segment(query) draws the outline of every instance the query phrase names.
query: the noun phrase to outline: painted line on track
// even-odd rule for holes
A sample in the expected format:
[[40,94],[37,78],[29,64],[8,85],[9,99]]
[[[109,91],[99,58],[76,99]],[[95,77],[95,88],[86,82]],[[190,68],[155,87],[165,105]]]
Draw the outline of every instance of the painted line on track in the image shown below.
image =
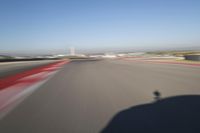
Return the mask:
[[62,60],[64,61],[60,61],[56,62],[43,66],[35,68],[31,70],[30,70],[17,74],[13,76],[5,77],[7,78],[0,79],[0,90],[4,89],[8,87],[19,83],[19,79],[35,74],[37,74],[41,72],[47,71],[48,72],[53,71],[57,69],[61,66],[69,62],[68,60]]
[[1,79],[0,80],[0,119],[4,116],[18,104],[16,103],[19,103],[33,92],[33,90],[35,90],[44,83],[48,80],[65,64],[69,63],[69,60],[64,60],[60,61],[43,66],[39,67],[11,76]]

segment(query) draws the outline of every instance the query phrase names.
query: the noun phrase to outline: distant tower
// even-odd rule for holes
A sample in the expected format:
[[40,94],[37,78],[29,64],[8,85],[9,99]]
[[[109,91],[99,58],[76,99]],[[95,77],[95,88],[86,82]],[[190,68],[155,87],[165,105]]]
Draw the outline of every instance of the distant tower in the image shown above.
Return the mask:
[[73,56],[75,55],[75,48],[74,47],[70,47],[70,55]]

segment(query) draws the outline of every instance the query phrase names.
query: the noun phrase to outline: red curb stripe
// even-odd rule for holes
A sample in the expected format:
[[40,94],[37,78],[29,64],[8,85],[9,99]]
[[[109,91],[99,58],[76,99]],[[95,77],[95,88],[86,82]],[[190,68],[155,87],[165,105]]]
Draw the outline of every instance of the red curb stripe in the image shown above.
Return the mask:
[[38,83],[41,83],[47,81],[49,77],[50,77],[55,74],[55,72],[65,64],[69,63],[69,61],[67,60],[62,60],[64,61],[60,61],[53,63],[40,67],[38,67],[34,69],[26,71],[22,73],[11,76],[0,80],[0,89],[0,113],[4,114],[1,117],[1,118],[10,110],[8,109],[14,107],[16,102],[18,101],[22,98],[27,96],[31,94],[33,90],[31,89],[35,89],[38,87],[33,85],[41,85]]
[[57,70],[55,69],[44,70],[52,67],[54,67],[56,64],[57,66],[57,67],[65,64],[69,62],[68,60],[63,60],[61,61],[55,62],[47,65],[32,69],[18,74],[4,78],[5,79],[0,79],[0,90],[4,89],[5,88],[9,87],[18,83],[17,81],[22,78],[35,74],[46,71],[53,71]]
[[[45,72],[47,73],[43,73],[43,74],[32,77],[30,76],[23,78],[17,81],[19,83],[14,84],[14,85],[7,88],[2,91],[1,90],[0,97],[0,111],[4,110],[5,109],[11,105],[13,103],[15,103],[18,98],[16,99],[16,96],[23,92],[25,90],[30,88],[27,87],[31,87],[31,86],[47,79],[50,73],[51,74],[53,73],[51,72]],[[14,98],[15,100],[12,100]],[[12,101],[10,101],[11,99]]]

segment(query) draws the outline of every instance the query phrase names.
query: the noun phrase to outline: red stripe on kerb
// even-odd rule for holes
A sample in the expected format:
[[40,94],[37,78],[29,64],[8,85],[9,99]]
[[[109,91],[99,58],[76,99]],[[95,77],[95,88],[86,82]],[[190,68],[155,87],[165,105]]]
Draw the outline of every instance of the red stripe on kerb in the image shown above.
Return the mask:
[[18,80],[27,76],[28,76],[42,72],[47,71],[53,71],[57,69],[48,69],[55,66],[57,66],[58,67],[65,64],[69,62],[70,61],[66,60],[62,61],[64,60],[56,62],[55,62],[47,65],[35,68],[21,73],[11,76],[1,79],[0,80],[0,90],[4,89],[5,88],[9,87],[18,83],[19,83]]

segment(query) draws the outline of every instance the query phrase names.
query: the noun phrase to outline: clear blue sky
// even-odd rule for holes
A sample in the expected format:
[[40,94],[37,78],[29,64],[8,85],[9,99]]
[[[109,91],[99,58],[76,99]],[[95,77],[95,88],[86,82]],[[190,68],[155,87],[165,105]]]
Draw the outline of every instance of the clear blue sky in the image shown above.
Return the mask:
[[135,49],[162,48],[169,47],[167,48],[198,46],[200,45],[200,0],[0,0],[0,51],[49,51],[61,51],[70,47],[73,46],[80,50],[101,49],[125,49],[130,48]]

